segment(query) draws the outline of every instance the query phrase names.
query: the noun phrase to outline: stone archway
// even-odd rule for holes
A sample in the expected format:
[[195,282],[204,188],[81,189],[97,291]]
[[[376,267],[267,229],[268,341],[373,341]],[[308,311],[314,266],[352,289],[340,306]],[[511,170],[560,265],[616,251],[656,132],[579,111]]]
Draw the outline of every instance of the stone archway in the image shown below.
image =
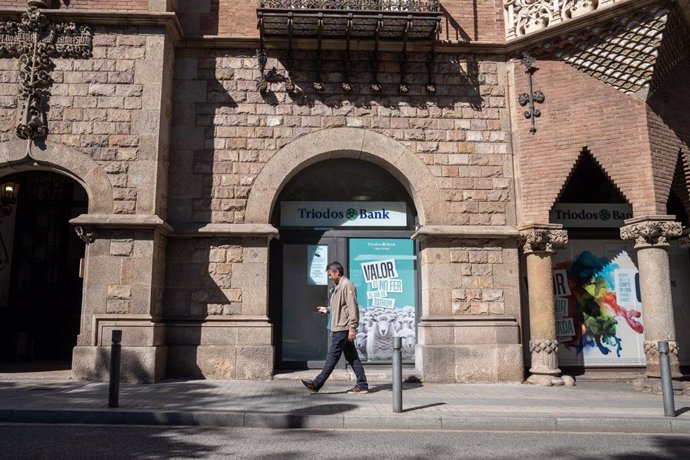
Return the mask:
[[33,147],[27,148],[27,141],[21,140],[0,143],[0,174],[4,175],[10,173],[37,170],[46,170],[60,173],[69,176],[78,182],[85,188],[89,198],[89,204],[88,209],[90,214],[110,214],[113,209],[113,192],[111,183],[101,166],[84,153],[64,145],[47,142],[44,149]]
[[411,197],[417,210],[420,224],[425,225],[442,223],[447,217],[448,213],[442,190],[438,188],[437,180],[422,161],[413,153],[396,141],[376,132],[353,128],[334,128],[319,131],[303,136],[284,147],[267,163],[255,181],[248,199],[245,217],[246,223],[269,223],[272,210],[280,191],[299,171],[315,163],[331,158],[346,158],[361,159],[375,164],[387,170],[404,186]]

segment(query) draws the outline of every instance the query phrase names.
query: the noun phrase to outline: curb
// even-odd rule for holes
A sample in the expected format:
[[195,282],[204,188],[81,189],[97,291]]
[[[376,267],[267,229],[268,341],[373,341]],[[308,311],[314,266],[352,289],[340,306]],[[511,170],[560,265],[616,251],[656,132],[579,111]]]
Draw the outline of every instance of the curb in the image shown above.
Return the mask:
[[475,416],[408,417],[403,415],[371,416],[359,416],[242,412],[190,412],[114,410],[61,410],[24,409],[20,410],[0,410],[0,423],[94,424],[121,425],[230,427],[237,428],[308,429],[400,429],[454,431],[575,432],[669,434],[690,435],[690,419],[662,418],[627,418],[617,417],[577,418],[573,417]]

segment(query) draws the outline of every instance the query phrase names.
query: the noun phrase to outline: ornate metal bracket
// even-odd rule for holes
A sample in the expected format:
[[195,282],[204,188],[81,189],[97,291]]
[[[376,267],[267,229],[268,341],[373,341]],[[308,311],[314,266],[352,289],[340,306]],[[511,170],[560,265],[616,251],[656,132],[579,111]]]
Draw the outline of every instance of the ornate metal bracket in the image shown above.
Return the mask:
[[47,8],[46,2],[29,1],[27,10],[22,16],[21,22],[11,21],[0,22],[0,58],[20,58],[20,84],[19,105],[21,111],[16,130],[17,136],[22,139],[33,140],[45,139],[48,133],[47,117],[48,103],[51,96],[50,88],[53,82],[50,73],[54,68],[53,58],[64,58],[83,59],[92,57],[93,43],[93,34],[88,26],[78,26],[73,23],[52,23],[37,7]]
[[409,93],[409,86],[406,80],[406,69],[408,60],[407,45],[409,31],[411,30],[412,24],[412,17],[408,15],[406,26],[403,35],[403,48],[399,58],[400,62],[400,75],[399,94],[405,94]]
[[535,103],[543,103],[545,100],[545,96],[542,91],[533,89],[533,76],[539,69],[534,66],[536,60],[526,52],[524,52],[521,62],[526,69],[526,74],[528,75],[529,89],[529,93],[523,93],[519,95],[518,103],[523,107],[529,104],[529,110],[524,112],[524,117],[531,120],[530,132],[533,134],[537,131],[534,119],[541,116],[541,111],[535,108]]
[[379,63],[380,59],[379,52],[379,47],[380,33],[383,28],[383,22],[382,15],[379,15],[375,32],[375,39],[374,50],[371,57],[371,63],[373,79],[371,84],[371,88],[372,92],[377,93],[381,92],[382,87],[378,80]]
[[426,58],[427,80],[426,90],[428,94],[432,95],[436,95],[436,86],[434,80],[434,70],[436,58],[435,47],[436,37],[440,29],[440,24],[437,24],[436,27],[431,35],[431,39],[430,52],[428,53]]
[[345,93],[348,93],[352,91],[352,85],[349,78],[350,72],[351,61],[350,60],[350,54],[351,34],[353,26],[352,22],[353,18],[353,14],[349,14],[348,16],[346,32],[346,50],[343,56],[343,80],[341,84],[342,88]]
[[257,51],[257,58],[259,67],[260,75],[259,80],[257,83],[257,90],[262,94],[266,94],[268,91],[268,83],[266,79],[265,70],[268,60],[264,45],[264,25],[263,18],[259,17],[257,26],[260,30],[260,45]]
[[293,80],[294,57],[293,42],[293,19],[291,13],[288,18],[288,22],[287,26],[288,30],[288,40],[287,63],[287,71],[288,73],[286,85],[286,91],[291,94],[295,93],[297,88]]
[[317,29],[318,39],[318,45],[316,63],[316,80],[313,84],[314,89],[317,91],[324,91],[324,86],[321,75],[322,61],[322,44],[323,22],[323,13],[319,13],[318,25]]
[[76,233],[79,238],[86,244],[90,244],[94,242],[96,237],[96,232],[93,227],[85,226],[81,226],[79,225],[74,227]]

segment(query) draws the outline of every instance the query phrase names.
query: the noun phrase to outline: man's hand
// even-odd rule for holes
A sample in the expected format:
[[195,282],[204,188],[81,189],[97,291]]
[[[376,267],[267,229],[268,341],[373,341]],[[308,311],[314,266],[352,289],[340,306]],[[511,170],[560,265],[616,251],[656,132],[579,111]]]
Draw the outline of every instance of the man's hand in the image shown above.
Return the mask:
[[320,306],[316,309],[317,312],[324,315],[328,313],[328,309],[326,307]]
[[348,334],[348,339],[351,343],[352,342],[355,340],[356,336],[356,331],[352,330],[350,330]]

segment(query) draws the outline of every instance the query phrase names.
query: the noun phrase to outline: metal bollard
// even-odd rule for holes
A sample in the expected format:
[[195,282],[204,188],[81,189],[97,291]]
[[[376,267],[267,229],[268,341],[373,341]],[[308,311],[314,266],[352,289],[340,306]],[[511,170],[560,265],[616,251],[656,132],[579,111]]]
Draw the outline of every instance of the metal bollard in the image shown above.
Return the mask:
[[676,417],[674,398],[672,383],[672,375],[669,355],[669,346],[668,341],[659,341],[658,344],[661,375],[661,382],[665,416],[672,417]]
[[121,353],[122,330],[112,330],[112,339],[109,375],[109,396],[108,407],[113,408],[117,408],[119,405],[119,389],[120,375]]
[[393,340],[393,382],[393,412],[398,413],[402,412],[402,367],[402,337],[394,337]]

